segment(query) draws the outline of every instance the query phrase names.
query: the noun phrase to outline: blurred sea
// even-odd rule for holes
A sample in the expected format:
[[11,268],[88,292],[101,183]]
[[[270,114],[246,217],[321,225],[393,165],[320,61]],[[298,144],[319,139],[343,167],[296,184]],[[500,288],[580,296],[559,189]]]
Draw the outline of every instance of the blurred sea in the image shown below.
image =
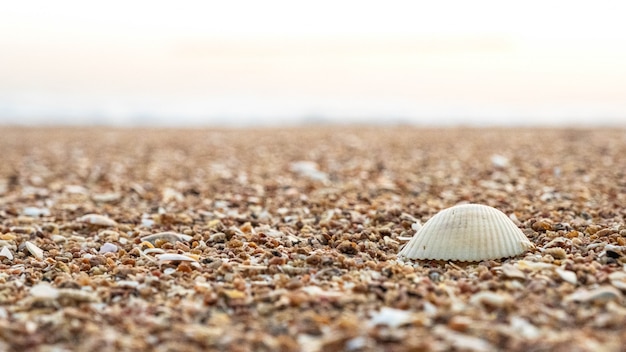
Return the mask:
[[436,126],[547,126],[580,127],[592,126],[605,127],[626,127],[626,110],[619,107],[599,106],[464,106],[460,104],[421,104],[417,102],[397,101],[311,100],[243,98],[229,97],[209,97],[193,100],[169,99],[165,96],[146,99],[82,97],[26,97],[4,99],[0,95],[0,125],[74,125],[83,126],[100,125],[107,126],[184,127],[207,126],[241,127],[252,126],[291,126],[321,124],[415,125]]

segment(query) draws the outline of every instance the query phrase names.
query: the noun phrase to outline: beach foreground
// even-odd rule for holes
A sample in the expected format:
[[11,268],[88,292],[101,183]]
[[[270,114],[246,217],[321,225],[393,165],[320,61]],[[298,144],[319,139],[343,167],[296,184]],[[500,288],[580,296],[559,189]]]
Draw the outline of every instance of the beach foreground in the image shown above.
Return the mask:
[[[280,129],[214,129],[0,128],[0,350],[67,351],[397,351],[496,350],[519,351],[617,351],[626,349],[626,130],[581,129],[424,129],[412,127],[354,127],[344,126]],[[410,227],[417,221],[423,223],[439,211],[462,202],[487,204],[502,211],[517,224],[536,248],[516,257],[472,263],[398,260],[396,253],[414,232]]]

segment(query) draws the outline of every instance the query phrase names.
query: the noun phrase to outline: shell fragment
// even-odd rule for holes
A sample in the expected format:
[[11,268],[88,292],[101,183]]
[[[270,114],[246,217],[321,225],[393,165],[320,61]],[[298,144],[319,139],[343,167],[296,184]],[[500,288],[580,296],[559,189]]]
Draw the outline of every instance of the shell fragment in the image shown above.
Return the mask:
[[117,222],[110,218],[102,215],[96,214],[87,214],[83,216],[76,219],[76,221],[98,226],[109,227],[117,226],[118,224]]
[[170,231],[161,232],[146,236],[142,237],[141,240],[143,242],[145,241],[154,244],[158,239],[173,243],[177,242],[190,241],[194,238],[188,235],[178,233]]
[[43,259],[44,254],[43,250],[31,242],[27,240],[24,244],[25,247],[29,252],[32,256],[38,259]]

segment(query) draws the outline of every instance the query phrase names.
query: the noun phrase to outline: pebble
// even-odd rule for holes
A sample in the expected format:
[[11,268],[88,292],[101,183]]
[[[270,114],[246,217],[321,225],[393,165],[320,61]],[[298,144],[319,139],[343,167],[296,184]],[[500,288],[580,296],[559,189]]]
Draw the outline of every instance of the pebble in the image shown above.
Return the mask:
[[100,254],[109,253],[114,253],[118,251],[118,247],[114,244],[107,242],[100,247],[99,252]]

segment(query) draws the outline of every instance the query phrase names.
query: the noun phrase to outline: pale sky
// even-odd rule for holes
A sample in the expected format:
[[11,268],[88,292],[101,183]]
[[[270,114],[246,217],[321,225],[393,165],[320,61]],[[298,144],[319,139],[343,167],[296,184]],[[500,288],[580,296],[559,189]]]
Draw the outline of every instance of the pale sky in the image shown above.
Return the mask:
[[181,1],[173,2],[134,0],[101,2],[71,1],[10,1],[0,6],[0,123],[105,123],[128,124],[151,121],[156,124],[246,122],[292,123],[308,116],[342,122],[400,120],[418,123],[575,124],[626,124],[626,1],[528,1],[520,2],[490,1],[313,1]]

